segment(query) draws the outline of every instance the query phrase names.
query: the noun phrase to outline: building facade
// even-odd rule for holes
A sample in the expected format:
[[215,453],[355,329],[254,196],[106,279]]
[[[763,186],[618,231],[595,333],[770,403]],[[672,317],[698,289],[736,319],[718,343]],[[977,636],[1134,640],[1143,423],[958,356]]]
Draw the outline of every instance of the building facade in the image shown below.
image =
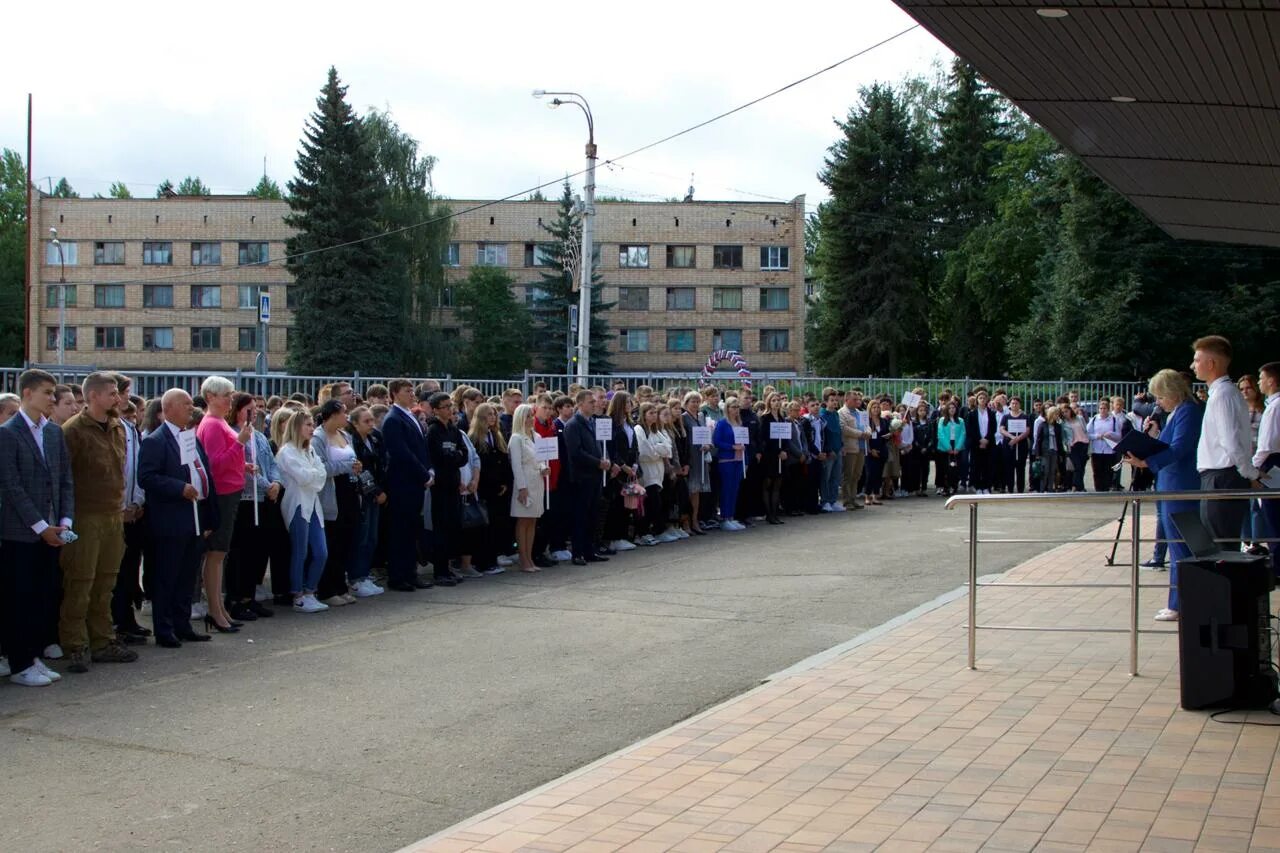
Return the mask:
[[[252,369],[259,349],[258,296],[265,291],[272,299],[266,353],[270,370],[284,370],[292,320],[292,277],[281,262],[291,230],[282,222],[289,209],[284,202],[231,196],[148,199],[64,199],[40,196],[32,235],[35,264],[30,290],[29,352],[34,363],[57,364],[59,330],[65,326],[63,359],[69,364],[141,369]],[[597,267],[612,338],[609,344],[616,372],[696,372],[714,350],[738,350],[754,369],[781,374],[803,370],[804,264],[804,197],[788,202],[599,202],[595,226]],[[516,295],[532,305],[542,281],[544,229],[558,215],[556,202],[516,201],[495,203],[450,199],[455,216],[444,290],[436,316],[442,335],[465,337],[452,310],[453,295],[475,265],[502,266],[515,281]],[[48,229],[57,228],[56,246]]]

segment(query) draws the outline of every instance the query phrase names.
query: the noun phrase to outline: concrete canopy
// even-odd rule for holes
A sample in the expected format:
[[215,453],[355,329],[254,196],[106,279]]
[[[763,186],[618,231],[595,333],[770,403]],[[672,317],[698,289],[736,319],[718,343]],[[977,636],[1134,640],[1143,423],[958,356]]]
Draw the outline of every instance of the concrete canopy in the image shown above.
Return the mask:
[[1280,247],[1280,0],[1125,0],[1121,2],[1002,0],[894,0],[955,53],[973,63],[980,73],[1174,238]]

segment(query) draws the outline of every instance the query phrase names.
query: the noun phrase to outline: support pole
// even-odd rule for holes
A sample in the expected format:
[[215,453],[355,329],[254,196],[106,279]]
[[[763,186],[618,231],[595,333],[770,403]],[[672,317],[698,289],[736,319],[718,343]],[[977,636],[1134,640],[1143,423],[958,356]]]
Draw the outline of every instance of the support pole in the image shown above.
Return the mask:
[[1138,668],[1138,645],[1139,595],[1140,591],[1139,572],[1141,541],[1141,505],[1140,498],[1136,497],[1132,500],[1133,509],[1131,525],[1131,579],[1130,646],[1130,675],[1135,677],[1139,675]]
[[976,602],[978,573],[977,566],[978,508],[976,502],[970,504],[969,531],[969,607],[968,630],[968,666],[970,670],[976,670],[976,636],[977,606]]

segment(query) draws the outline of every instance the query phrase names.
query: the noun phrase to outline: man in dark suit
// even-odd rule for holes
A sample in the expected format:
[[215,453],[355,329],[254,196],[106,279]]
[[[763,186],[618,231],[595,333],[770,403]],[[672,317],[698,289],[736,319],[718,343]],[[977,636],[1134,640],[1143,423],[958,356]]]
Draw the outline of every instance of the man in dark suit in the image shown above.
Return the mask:
[[593,535],[602,485],[600,471],[611,471],[615,476],[621,469],[601,457],[592,419],[595,413],[594,394],[589,390],[581,390],[577,396],[577,412],[564,428],[565,459],[570,489],[570,504],[567,509],[572,516],[572,563],[581,567],[589,562],[604,562],[609,558],[595,554],[593,544]]
[[985,388],[979,387],[975,392],[975,405],[964,414],[966,445],[970,457],[969,484],[977,494],[987,494],[991,491],[994,468],[994,455],[996,451],[996,433],[998,426],[996,413],[988,409],[988,394]]
[[138,465],[138,482],[147,495],[147,512],[145,516],[154,545],[154,567],[150,570],[153,622],[156,645],[167,648],[181,647],[181,641],[208,641],[209,635],[195,632],[190,625],[192,595],[204,549],[204,541],[218,525],[218,515],[207,456],[197,440],[198,461],[188,464],[182,463],[179,434],[190,424],[193,407],[192,398],[182,389],[171,389],[162,396],[163,423],[142,442]]
[[71,528],[74,505],[72,475],[62,430],[47,419],[54,407],[55,378],[41,370],[27,370],[20,377],[21,410],[0,428],[0,548],[4,556],[0,563],[0,606],[3,610],[3,645],[9,661],[12,682],[26,686],[47,686],[61,677],[41,662],[40,655],[57,620],[59,587],[58,552],[64,543],[61,535]]
[[417,555],[424,538],[423,506],[425,493],[433,479],[424,431],[411,409],[415,401],[414,387],[408,379],[398,379],[390,382],[388,388],[394,403],[382,423],[382,436],[387,458],[386,494],[389,517],[388,570],[389,588],[406,593],[433,586],[431,582],[419,578],[417,572]]

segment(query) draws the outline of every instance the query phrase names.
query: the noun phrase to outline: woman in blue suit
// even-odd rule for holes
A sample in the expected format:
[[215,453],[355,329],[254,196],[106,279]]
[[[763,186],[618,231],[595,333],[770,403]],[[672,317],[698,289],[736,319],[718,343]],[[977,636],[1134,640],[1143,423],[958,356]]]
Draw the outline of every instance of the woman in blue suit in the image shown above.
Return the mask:
[[[1124,461],[1136,468],[1149,468],[1156,476],[1156,490],[1160,492],[1197,490],[1201,487],[1196,458],[1204,408],[1193,398],[1189,382],[1177,371],[1165,368],[1150,379],[1149,389],[1162,409],[1170,414],[1161,433],[1152,421],[1149,429],[1152,435],[1168,445],[1167,449],[1140,461],[1128,453]],[[1157,621],[1177,621],[1180,605],[1178,586],[1178,562],[1192,555],[1186,545],[1179,541],[1169,543],[1170,589],[1167,607],[1154,616]],[[1185,511],[1199,512],[1199,501],[1164,501],[1159,504],[1160,519],[1166,535],[1181,537],[1172,521],[1172,514]]]

